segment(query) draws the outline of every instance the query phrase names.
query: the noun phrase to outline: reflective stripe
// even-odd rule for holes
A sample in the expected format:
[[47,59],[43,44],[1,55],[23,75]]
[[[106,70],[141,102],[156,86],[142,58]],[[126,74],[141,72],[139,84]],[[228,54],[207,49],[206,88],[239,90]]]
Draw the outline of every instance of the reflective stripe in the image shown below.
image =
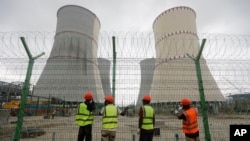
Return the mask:
[[75,124],[81,126],[90,125],[88,124],[93,124],[94,116],[93,118],[93,113],[87,110],[87,105],[85,103],[81,103],[78,107],[76,115]]
[[110,104],[106,106],[105,105],[103,113],[102,126],[103,129],[110,129],[117,128],[118,126],[118,108],[114,105]]
[[182,125],[183,123],[183,132],[186,133],[193,134],[191,133],[195,133],[200,129],[198,129],[197,114],[196,110],[193,108],[191,108],[187,110],[182,113],[186,116],[186,120],[183,120]]
[[153,109],[150,105],[145,105],[142,107],[143,111],[143,117],[142,124],[141,128],[144,129],[149,130],[154,128],[153,125],[154,110]]

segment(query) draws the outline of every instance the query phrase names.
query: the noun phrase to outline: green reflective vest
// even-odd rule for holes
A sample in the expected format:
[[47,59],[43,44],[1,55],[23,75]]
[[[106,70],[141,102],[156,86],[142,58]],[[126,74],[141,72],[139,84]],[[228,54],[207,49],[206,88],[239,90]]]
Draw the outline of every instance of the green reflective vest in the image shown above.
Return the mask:
[[81,126],[85,126],[91,124],[93,124],[93,118],[94,120],[93,113],[88,110],[87,109],[87,105],[85,103],[81,103],[78,107],[77,111],[76,116],[75,124]]
[[153,122],[154,112],[153,108],[149,105],[145,105],[141,108],[143,109],[143,119],[141,128],[147,130],[153,129],[154,128],[153,125],[154,127]]
[[104,107],[102,122],[102,128],[105,129],[110,129],[117,128],[118,126],[118,109],[115,105],[111,104],[108,105]]

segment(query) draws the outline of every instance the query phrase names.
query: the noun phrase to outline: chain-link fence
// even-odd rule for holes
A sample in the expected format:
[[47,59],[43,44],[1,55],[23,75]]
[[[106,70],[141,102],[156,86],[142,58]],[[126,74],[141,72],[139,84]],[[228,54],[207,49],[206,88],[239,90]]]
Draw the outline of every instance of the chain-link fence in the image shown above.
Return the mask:
[[[77,105],[83,101],[83,95],[85,91],[93,91],[97,108],[95,112],[92,134],[93,140],[101,140],[102,117],[97,114],[103,106],[104,96],[112,93],[115,98],[115,104],[122,109],[127,106],[129,107],[128,113],[124,116],[119,117],[119,126],[117,130],[116,140],[125,141],[138,140],[139,137],[136,132],[138,127],[138,110],[142,104],[141,100],[144,94],[150,94],[152,98],[151,104],[154,108],[156,113],[155,133],[154,140],[162,141],[169,140],[185,140],[182,131],[182,122],[176,118],[173,111],[179,108],[181,98],[187,97],[192,100],[192,105],[198,109],[199,113],[198,120],[201,140],[205,140],[205,130],[209,129],[212,141],[229,141],[229,127],[233,124],[250,124],[249,116],[250,108],[250,35],[226,35],[202,34],[194,39],[181,37],[168,39],[163,45],[155,44],[153,33],[100,33],[97,50],[93,51],[91,46],[84,44],[88,39],[77,38],[71,40],[69,36],[55,39],[52,32],[28,32],[18,33],[0,33],[0,89],[1,93],[0,98],[1,108],[12,111],[6,123],[0,126],[0,138],[4,141],[11,140],[18,130],[22,141],[36,140],[69,141],[77,140],[78,127],[75,123],[75,116]],[[20,37],[24,37],[32,58],[44,52],[45,54],[34,59],[33,68],[29,69],[30,61]],[[199,62],[201,75],[198,73],[196,58],[201,48],[202,39],[206,39]],[[18,112],[24,112],[21,129],[18,129]],[[24,89],[28,89],[24,108],[20,111]],[[56,39],[62,41],[58,50],[52,50]],[[27,79],[28,70],[31,71],[30,81],[25,88],[25,83]],[[208,127],[204,127],[204,115],[204,111],[208,119]],[[201,89],[205,100],[202,106]],[[203,89],[199,88],[202,83]]]

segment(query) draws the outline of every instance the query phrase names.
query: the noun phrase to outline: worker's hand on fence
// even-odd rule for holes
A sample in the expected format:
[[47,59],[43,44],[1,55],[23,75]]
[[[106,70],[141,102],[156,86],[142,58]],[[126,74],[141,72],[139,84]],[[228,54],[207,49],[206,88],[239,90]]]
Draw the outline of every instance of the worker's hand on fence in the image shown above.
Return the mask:
[[183,107],[179,107],[178,110],[178,111],[182,111],[183,109]]
[[138,136],[140,133],[140,129],[138,127],[137,132]]
[[174,113],[177,114],[180,112],[177,110],[175,110]]

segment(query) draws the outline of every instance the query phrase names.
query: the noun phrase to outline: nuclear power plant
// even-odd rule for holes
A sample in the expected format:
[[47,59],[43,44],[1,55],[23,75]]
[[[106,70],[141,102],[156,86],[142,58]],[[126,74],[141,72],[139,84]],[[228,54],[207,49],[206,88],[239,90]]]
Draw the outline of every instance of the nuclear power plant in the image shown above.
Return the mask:
[[[60,7],[57,14],[57,25],[55,38],[52,50],[42,73],[34,89],[34,95],[38,96],[51,97],[51,96],[63,99],[67,99],[67,101],[81,101],[84,92],[89,91],[93,92],[95,101],[102,102],[105,95],[111,94],[110,77],[110,61],[106,59],[102,58],[97,59],[98,42],[98,38],[100,27],[100,21],[94,13],[83,7],[71,5]],[[140,105],[142,96],[146,93],[150,93],[152,97],[152,103],[179,102],[183,97],[187,97],[194,101],[200,101],[199,90],[194,61],[186,55],[189,54],[195,56],[198,52],[200,47],[199,38],[197,35],[196,22],[196,14],[194,10],[188,7],[175,7],[165,11],[156,18],[153,24],[153,28],[155,39],[156,58],[146,59],[141,61],[141,83],[138,98],[136,105]],[[224,98],[217,85],[206,63],[201,63],[202,74],[206,101],[224,101]],[[205,61],[202,55],[201,60]]]
[[[195,64],[193,60],[186,55],[188,54],[196,56],[200,48],[199,39],[197,35],[196,22],[196,14],[194,10],[188,7],[175,7],[167,10],[160,14],[155,20],[153,24],[153,28],[155,39],[155,45],[156,53],[155,66],[151,88],[150,93],[152,97],[152,103],[179,102],[182,98],[187,97],[194,101],[200,102],[200,100],[198,83],[196,73]],[[213,77],[210,72],[208,67],[202,55],[200,59],[204,61],[200,65],[201,67],[203,80],[204,90],[206,101],[224,101],[224,98],[217,85]],[[142,77],[146,77],[142,72]]]
[[[68,5],[60,8],[57,13],[57,25],[55,38],[52,50],[40,77],[34,89],[34,95],[39,96],[50,97],[54,97],[64,99],[68,101],[83,101],[83,94],[87,91],[91,91],[94,96],[94,100],[97,102],[103,102],[104,96],[104,92],[99,69],[99,62],[97,58],[98,40],[99,31],[100,27],[100,21],[94,13],[87,9],[79,6],[72,5]],[[105,89],[109,90],[108,86],[105,85]],[[108,77],[104,79],[107,81]]]

